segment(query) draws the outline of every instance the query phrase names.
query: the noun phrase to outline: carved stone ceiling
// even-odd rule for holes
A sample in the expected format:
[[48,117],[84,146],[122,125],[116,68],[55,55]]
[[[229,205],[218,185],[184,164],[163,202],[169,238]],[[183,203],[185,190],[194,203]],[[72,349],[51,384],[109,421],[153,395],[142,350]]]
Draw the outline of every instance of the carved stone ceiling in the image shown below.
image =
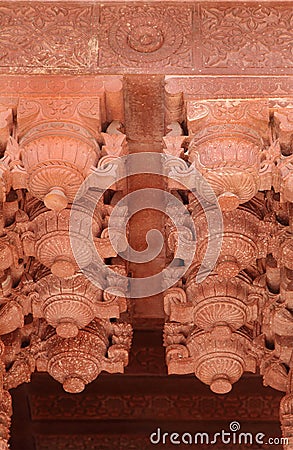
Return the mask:
[[[272,449],[293,450],[292,340],[293,244],[292,214],[293,190],[293,9],[290,1],[137,1],[0,1],[0,392],[0,450],[7,450],[12,416],[11,450],[59,450],[152,449],[149,435],[159,427],[170,434],[199,431],[214,433],[236,421],[244,432],[289,439],[273,443]],[[256,443],[252,446],[238,445],[231,448],[263,449],[266,445]],[[174,448],[169,440],[162,448]],[[211,447],[223,450],[223,443]],[[204,450],[212,445],[197,445]]]

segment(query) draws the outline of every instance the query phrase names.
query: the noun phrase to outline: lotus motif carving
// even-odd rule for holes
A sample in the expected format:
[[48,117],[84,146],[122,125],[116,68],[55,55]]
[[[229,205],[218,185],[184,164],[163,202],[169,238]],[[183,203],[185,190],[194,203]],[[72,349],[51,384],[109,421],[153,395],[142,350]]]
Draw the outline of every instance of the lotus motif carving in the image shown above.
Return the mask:
[[20,141],[22,163],[28,175],[28,189],[33,196],[43,201],[48,208],[57,211],[66,208],[67,204],[72,202],[80,186],[86,177],[90,172],[92,167],[96,166],[100,154],[100,150],[98,145],[94,138],[84,129],[80,126],[72,124],[51,122],[51,123],[41,125],[30,130]]
[[38,370],[47,371],[54,378],[61,383],[66,391],[72,393],[77,393],[83,391],[86,384],[91,383],[99,374],[103,369],[111,373],[122,373],[127,362],[125,358],[125,352],[128,354],[132,333],[131,328],[123,324],[126,334],[120,341],[119,347],[112,357],[107,355],[111,348],[110,341],[114,334],[114,329],[110,322],[96,319],[87,326],[87,327],[80,331],[76,337],[64,339],[57,335],[52,329],[47,331],[47,335],[42,344],[40,355],[37,361],[37,366]]
[[[96,317],[109,319],[112,318],[119,318],[121,312],[126,311],[126,302],[125,298],[117,296],[110,301],[106,301],[103,295],[103,291],[94,285],[82,274],[77,274],[67,279],[58,278],[53,275],[49,275],[42,278],[36,283],[36,290],[38,295],[33,298],[32,307],[34,317],[44,317],[50,325],[56,328],[56,331],[59,336],[66,338],[77,336],[79,330],[85,327]],[[101,287],[103,282],[101,278]]]
[[190,161],[194,163],[196,167],[208,182],[218,198],[219,203],[224,212],[236,209],[239,205],[248,201],[256,194],[259,188],[259,175],[262,145],[261,138],[252,130],[240,126],[224,125],[210,127],[195,135],[190,143],[188,152]]

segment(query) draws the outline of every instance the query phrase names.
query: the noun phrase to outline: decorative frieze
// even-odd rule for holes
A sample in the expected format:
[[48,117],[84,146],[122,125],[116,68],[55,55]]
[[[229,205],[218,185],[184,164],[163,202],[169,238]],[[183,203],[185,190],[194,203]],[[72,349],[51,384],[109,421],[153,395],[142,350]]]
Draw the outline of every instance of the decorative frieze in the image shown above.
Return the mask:
[[[2,73],[23,73],[38,74],[63,73],[88,74],[108,72],[113,73],[121,73],[121,68],[129,73],[151,70],[161,74],[163,66],[165,72],[175,74],[244,74],[251,73],[268,74],[272,73],[283,74],[289,73],[293,63],[289,48],[291,42],[290,27],[292,13],[289,2],[273,3],[262,2],[245,7],[239,2],[230,2],[226,5],[206,4],[199,2],[185,2],[181,4],[152,2],[126,6],[123,2],[79,5],[75,3],[33,2],[30,6],[28,15],[24,2],[17,2],[17,9],[9,2],[2,2],[0,25],[3,32],[0,49],[0,66]],[[275,30],[273,38],[271,32],[272,26]],[[14,44],[12,53],[10,42]]]

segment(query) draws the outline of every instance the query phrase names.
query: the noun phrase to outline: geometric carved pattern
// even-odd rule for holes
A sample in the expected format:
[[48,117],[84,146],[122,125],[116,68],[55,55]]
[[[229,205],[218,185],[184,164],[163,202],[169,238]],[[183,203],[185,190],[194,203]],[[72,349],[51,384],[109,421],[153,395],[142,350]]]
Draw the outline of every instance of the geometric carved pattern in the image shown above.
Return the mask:
[[94,14],[94,6],[73,4],[69,6],[56,3],[32,3],[28,6],[20,3],[16,8],[10,3],[3,2],[1,6],[0,27],[2,31],[0,43],[0,66],[4,68],[17,67],[17,71],[32,71],[31,68],[44,67],[49,71],[53,68],[68,69],[84,68],[88,70],[91,60],[91,53],[95,49],[91,26],[91,21]]
[[113,6],[104,6],[101,11],[101,44],[100,63],[102,67],[121,66],[134,66],[138,64],[145,67],[191,67],[192,63],[191,41],[192,15],[192,9],[188,6],[180,6],[146,6],[125,6],[121,7]]
[[[234,420],[236,415],[238,421],[278,421],[278,414],[279,400],[277,396],[267,395],[230,394],[221,396],[190,393],[190,394],[132,394],[117,395],[104,394],[85,395],[81,397],[63,394],[57,395],[49,395],[31,394],[30,399],[32,418],[37,421],[49,420],[53,417],[57,420],[77,420],[81,418],[92,420],[118,419],[123,420],[150,420],[154,417],[163,420],[220,420],[223,416],[227,420]],[[212,409],[214,416],[209,415]]]
[[[155,446],[150,442],[149,437],[123,435],[116,436],[114,435],[87,435],[83,437],[79,435],[71,435],[62,435],[58,436],[54,435],[50,436],[38,435],[36,437],[36,450],[52,450],[53,448],[56,450],[113,450],[113,448],[121,450],[152,450]],[[237,446],[238,450],[262,450],[263,446],[256,444],[241,444]],[[167,450],[171,450],[174,448],[174,444],[169,444],[167,443],[162,447]],[[214,444],[213,446],[215,450],[223,450],[223,444]],[[225,445],[225,450],[234,450],[236,446]],[[154,431],[152,428],[149,434]],[[204,448],[202,445],[200,448]]]

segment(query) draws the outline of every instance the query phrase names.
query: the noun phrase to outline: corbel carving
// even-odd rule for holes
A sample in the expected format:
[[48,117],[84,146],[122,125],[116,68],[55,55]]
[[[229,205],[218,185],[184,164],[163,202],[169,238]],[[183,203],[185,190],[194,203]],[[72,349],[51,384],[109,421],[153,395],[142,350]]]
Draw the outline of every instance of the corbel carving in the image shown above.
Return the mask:
[[166,360],[168,367],[168,373],[174,373],[181,374],[193,372],[202,382],[209,385],[212,391],[216,393],[223,394],[229,392],[232,388],[232,384],[239,380],[244,371],[256,372],[256,359],[252,352],[251,344],[252,340],[248,330],[242,329],[233,332],[228,325],[221,324],[216,326],[210,331],[203,331],[196,327],[171,323],[165,324],[165,332]]
[[197,283],[194,274],[187,279],[185,286],[185,290],[178,288],[171,288],[167,290],[164,296],[165,313],[169,316],[169,320],[184,323],[193,323],[201,329],[208,330],[217,325],[225,323],[235,330],[248,323],[252,324],[258,318],[258,297],[265,296],[265,290],[255,286],[242,274],[229,280],[223,278],[216,274],[212,274],[201,283]]
[[[45,210],[39,207],[36,211],[36,206],[33,201],[27,208],[28,213],[32,218],[29,228],[29,233],[23,236],[24,246],[29,256],[35,256],[44,265],[50,268],[53,274],[60,277],[67,277],[71,276],[79,270],[76,260],[85,267],[91,263],[96,248],[90,243],[88,233],[92,232],[94,236],[98,236],[102,229],[102,217],[98,205],[92,218],[88,217],[86,205],[84,211],[80,210],[80,214],[75,214],[75,226],[74,230],[70,230],[70,223],[71,211],[68,207],[57,213],[54,211]],[[84,222],[85,217],[91,220],[91,227],[87,228]],[[75,245],[73,253],[70,237],[70,232]],[[77,228],[80,232],[75,236]]]
[[[57,335],[53,329],[48,328],[43,340],[39,356],[36,361],[37,365],[37,370],[46,371],[54,378],[61,383],[66,391],[72,393],[77,393],[83,391],[86,384],[91,383],[99,374],[103,369],[111,373],[122,373],[127,361],[125,355],[129,350],[132,332],[130,325],[126,325],[123,331],[123,324],[120,328],[120,338],[116,327],[109,322],[104,320],[96,319],[82,330],[80,330],[77,336],[69,339],[63,339]],[[115,335],[114,342],[113,355],[111,351],[110,339]],[[115,339],[121,340],[119,344],[115,344]]]
[[187,123],[191,139],[188,149],[188,160],[195,164],[196,169],[203,175],[215,193],[223,211],[230,211],[236,209],[239,205],[248,201],[257,193],[260,185],[259,173],[261,166],[261,154],[264,147],[263,139],[267,139],[268,134],[269,112],[268,105],[266,101],[222,100],[216,101],[187,101]]
[[[264,223],[258,215],[248,205],[245,207],[240,207],[236,210],[222,212],[223,227],[222,240],[220,252],[215,269],[214,269],[217,274],[225,278],[231,278],[235,276],[242,270],[246,268],[258,258],[266,256],[268,249],[268,244],[271,231],[269,223]],[[197,245],[196,253],[195,257],[198,264],[202,262],[205,255],[208,243],[209,231],[206,213],[197,200],[194,200],[189,206],[196,231]],[[258,238],[261,233],[262,239]]]
[[65,279],[58,278],[53,275],[47,275],[36,282],[35,287],[37,295],[33,297],[32,306],[32,311],[35,318],[45,318],[50,325],[56,328],[56,334],[64,338],[69,338],[77,336],[79,330],[88,325],[94,318],[107,319],[120,317],[120,313],[126,311],[126,300],[117,296],[111,300],[104,296],[102,289],[103,280],[101,278],[101,289],[94,285],[83,275],[79,273],[69,278]]

